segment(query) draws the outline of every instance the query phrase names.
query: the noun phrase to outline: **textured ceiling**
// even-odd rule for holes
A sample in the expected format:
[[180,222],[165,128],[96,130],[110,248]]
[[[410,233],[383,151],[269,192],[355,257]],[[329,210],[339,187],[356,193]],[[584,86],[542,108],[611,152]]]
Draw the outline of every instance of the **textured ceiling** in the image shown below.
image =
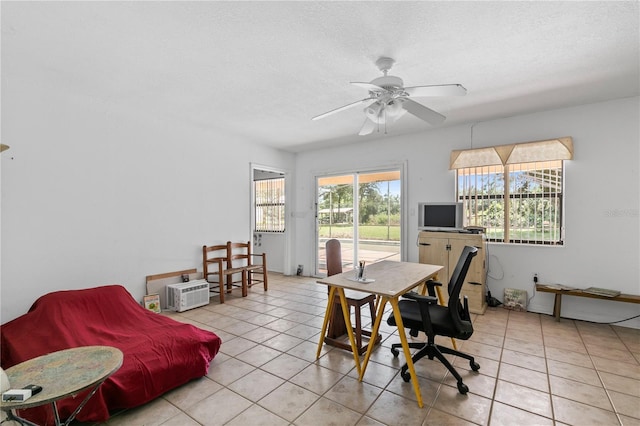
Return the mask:
[[[636,95],[640,94],[640,47],[639,2],[539,2],[141,2],[1,2],[3,87],[18,79],[64,91],[72,95],[100,100],[119,110],[201,129],[217,139],[240,138],[292,151],[321,146],[384,137],[384,132],[356,136],[365,118],[360,107],[313,122],[313,116],[366,97],[366,90],[348,84],[352,81],[369,81],[381,75],[374,63],[379,56],[391,56],[397,61],[390,73],[403,79],[406,86],[461,83],[469,90],[466,97],[430,98],[423,103],[448,117],[445,126]],[[387,128],[389,136],[427,130],[431,126],[407,114]]]

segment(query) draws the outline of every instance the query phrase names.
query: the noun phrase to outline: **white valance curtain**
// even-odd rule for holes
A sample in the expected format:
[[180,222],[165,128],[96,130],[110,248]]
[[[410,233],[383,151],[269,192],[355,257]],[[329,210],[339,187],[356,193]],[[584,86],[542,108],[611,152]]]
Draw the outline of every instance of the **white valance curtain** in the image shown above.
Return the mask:
[[562,137],[554,139],[481,148],[464,150],[455,150],[451,152],[450,163],[450,169],[459,169],[473,167],[481,167],[486,166],[536,162],[558,160],[569,160],[573,158],[573,143],[571,137]]

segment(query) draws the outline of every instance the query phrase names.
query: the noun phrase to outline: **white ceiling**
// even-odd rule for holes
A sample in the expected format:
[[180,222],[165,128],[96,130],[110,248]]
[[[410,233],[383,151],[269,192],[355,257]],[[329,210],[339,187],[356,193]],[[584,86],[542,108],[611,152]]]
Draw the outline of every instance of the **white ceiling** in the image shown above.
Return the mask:
[[[390,74],[403,78],[406,86],[461,83],[468,89],[467,97],[429,98],[424,104],[448,117],[445,125],[483,121],[530,112],[639,95],[640,42],[639,5],[638,1],[538,2],[394,2],[238,2],[1,2],[3,87],[16,79],[32,79],[35,85],[47,84],[74,95],[93,98],[134,114],[140,112],[180,126],[197,126],[219,140],[240,138],[291,151],[299,151],[313,147],[385,137],[383,132],[362,137],[357,134],[365,118],[360,107],[313,122],[311,117],[368,96],[365,90],[348,84],[352,81],[369,81],[381,75],[374,63],[379,56],[391,56],[397,61]],[[425,131],[431,126],[407,114],[386,129],[389,135]]]

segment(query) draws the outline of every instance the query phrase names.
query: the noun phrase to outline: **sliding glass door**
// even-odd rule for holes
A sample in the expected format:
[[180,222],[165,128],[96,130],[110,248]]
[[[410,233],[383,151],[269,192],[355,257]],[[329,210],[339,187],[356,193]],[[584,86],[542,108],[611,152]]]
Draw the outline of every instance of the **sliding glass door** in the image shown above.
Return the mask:
[[326,261],[324,247],[327,240],[335,238],[341,241],[343,270],[352,269],[355,262],[360,261],[371,263],[386,259],[399,261],[401,256],[401,205],[401,170],[381,171],[317,177],[317,202],[316,214],[317,233],[316,274],[326,274]]

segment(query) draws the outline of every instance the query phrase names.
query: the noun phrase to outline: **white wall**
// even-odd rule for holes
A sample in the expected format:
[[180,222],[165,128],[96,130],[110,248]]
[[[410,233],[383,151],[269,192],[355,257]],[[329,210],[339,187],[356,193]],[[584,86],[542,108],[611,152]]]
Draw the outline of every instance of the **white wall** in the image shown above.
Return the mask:
[[[564,247],[549,247],[490,244],[490,276],[487,283],[493,295],[501,299],[504,288],[526,289],[532,295],[534,273],[538,274],[541,282],[561,283],[581,288],[595,286],[617,289],[625,293],[640,294],[640,243],[639,209],[640,176],[639,172],[640,138],[638,125],[639,101],[637,97],[479,123],[473,127],[473,148],[567,136],[574,137],[575,159],[566,163],[566,243]],[[364,139],[362,143],[299,154],[296,163],[296,246],[293,263],[305,265],[305,273],[314,263],[314,176],[326,173],[380,167],[406,161],[408,165],[409,248],[407,261],[417,261],[415,208],[419,201],[446,201],[454,198],[454,172],[448,169],[450,150],[470,148],[470,125],[428,130],[421,134],[386,138],[374,141]],[[581,298],[564,297],[562,314],[567,317],[597,321],[614,321],[640,314],[640,306]],[[531,301],[530,310],[551,314],[554,298],[549,294],[538,294]],[[640,319],[620,324],[640,328]]]
[[188,125],[170,120],[159,120],[109,100],[74,95],[55,88],[56,84],[15,79],[2,87],[2,139],[12,148],[2,154],[2,208],[1,319],[3,323],[24,313],[39,296],[54,290],[83,288],[114,283],[123,284],[138,300],[145,294],[145,275],[195,267],[201,270],[201,246],[231,240],[250,240],[249,212],[251,183],[250,162],[293,170],[294,155],[218,135],[212,136]]

